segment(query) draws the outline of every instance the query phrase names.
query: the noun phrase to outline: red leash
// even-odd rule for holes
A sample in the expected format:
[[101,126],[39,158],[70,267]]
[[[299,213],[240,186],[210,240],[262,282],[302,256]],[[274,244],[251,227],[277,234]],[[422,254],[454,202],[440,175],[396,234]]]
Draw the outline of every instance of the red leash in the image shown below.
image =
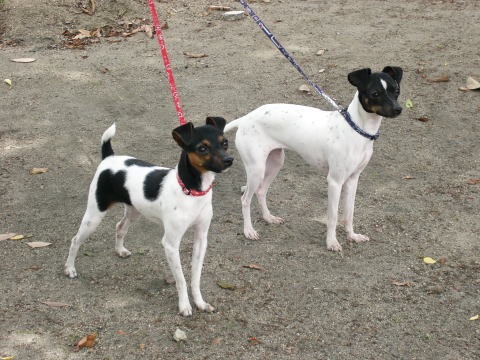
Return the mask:
[[155,30],[157,41],[160,47],[161,53],[163,59],[165,70],[167,75],[174,104],[180,124],[183,125],[187,123],[184,117],[177,90],[172,69],[170,63],[167,52],[163,34],[158,17],[154,2],[154,0],[148,0],[148,4],[152,15],[152,20]]

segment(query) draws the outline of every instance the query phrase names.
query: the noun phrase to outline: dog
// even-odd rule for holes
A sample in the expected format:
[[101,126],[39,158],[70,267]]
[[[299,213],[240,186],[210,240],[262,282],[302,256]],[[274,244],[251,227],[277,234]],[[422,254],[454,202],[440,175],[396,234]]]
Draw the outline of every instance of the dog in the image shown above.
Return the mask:
[[122,258],[130,256],[131,252],[124,247],[124,239],[131,222],[141,214],[154,222],[163,223],[164,233],[162,241],[168,263],[174,277],[179,298],[178,305],[180,315],[190,316],[192,312],[180,259],[179,248],[183,236],[189,227],[194,226],[194,242],[193,246],[191,287],[193,300],[198,309],[207,312],[213,312],[215,308],[203,300],[200,289],[201,272],[207,245],[207,235],[212,217],[212,188],[215,174],[222,172],[231,166],[234,158],[227,154],[228,142],[222,133],[227,120],[220,117],[207,117],[205,126],[194,127],[191,122],[175,128],[171,134],[182,150],[178,164],[174,169],[159,167],[133,157],[114,155],[111,140],[115,133],[115,123],[103,133],[101,146],[102,160],[97,169],[90,186],[86,211],[77,234],[73,237],[65,267],[65,274],[71,278],[76,278],[75,260],[80,246],[95,230],[110,207],[116,203],[123,203],[125,207],[124,216],[116,226],[115,252]]
[[241,199],[244,224],[244,235],[251,240],[260,239],[252,224],[250,210],[252,196],[256,194],[262,213],[263,219],[268,223],[282,224],[285,220],[271,214],[267,206],[266,197],[269,187],[284,163],[284,149],[290,149],[297,152],[302,158],[315,167],[328,169],[328,214],[326,244],[328,249],[341,252],[342,248],[336,237],[336,229],[340,196],[343,189],[344,220],[348,239],[355,242],[364,242],[370,240],[367,236],[355,233],[353,229],[353,218],[355,198],[359,176],[370,160],[373,150],[373,139],[361,136],[353,127],[357,127],[357,131],[373,134],[377,133],[383,118],[395,118],[401,114],[403,108],[397,103],[403,71],[400,67],[387,66],[380,72],[373,73],[369,68],[354,71],[348,74],[348,81],[358,89],[347,109],[354,124],[350,125],[339,111],[323,111],[316,108],[287,104],[271,104],[262,106],[242,117],[228,123],[223,131],[227,132],[237,128],[235,144],[244,164],[247,178],[246,188]]

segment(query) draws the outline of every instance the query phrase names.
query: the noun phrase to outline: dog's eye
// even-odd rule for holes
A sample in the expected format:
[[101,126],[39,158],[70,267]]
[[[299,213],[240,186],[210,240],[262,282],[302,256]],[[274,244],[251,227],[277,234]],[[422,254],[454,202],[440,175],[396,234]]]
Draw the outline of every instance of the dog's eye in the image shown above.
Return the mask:
[[224,140],[222,144],[223,149],[226,150],[227,150],[229,145],[228,140]]
[[375,91],[370,95],[373,97],[378,97],[379,96],[379,92]]
[[202,155],[204,155],[208,153],[209,151],[208,147],[204,145],[199,145],[197,148],[197,152]]

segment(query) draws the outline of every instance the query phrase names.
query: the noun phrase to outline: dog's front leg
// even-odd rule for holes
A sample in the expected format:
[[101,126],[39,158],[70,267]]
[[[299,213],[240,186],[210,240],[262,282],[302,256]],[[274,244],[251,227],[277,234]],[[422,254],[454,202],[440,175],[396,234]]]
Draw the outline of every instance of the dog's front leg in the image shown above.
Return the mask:
[[369,240],[369,237],[364,235],[355,233],[353,230],[353,220],[355,199],[360,172],[359,174],[355,174],[346,181],[343,187],[344,195],[344,211],[345,229],[347,233],[347,238],[352,241],[359,242],[364,242]]
[[210,210],[201,218],[199,223],[196,224],[195,229],[192,258],[192,272],[191,287],[193,300],[198,309],[207,312],[213,312],[215,308],[203,300],[200,288],[201,280],[201,274],[208,241],[207,238],[209,228],[212,215],[212,211],[210,206]]
[[327,237],[326,242],[328,250],[337,251],[341,251],[342,248],[338,241],[336,237],[336,229],[338,214],[338,209],[342,187],[341,183],[335,180],[329,175],[327,179],[328,183],[328,208],[327,215],[328,213],[327,226]]
[[173,230],[166,225],[165,226],[165,233],[162,242],[170,269],[175,280],[179,301],[178,300],[179,313],[184,316],[188,316],[192,315],[192,308],[189,301],[187,287],[182,268],[179,250],[182,237],[185,231],[180,232],[177,230]]

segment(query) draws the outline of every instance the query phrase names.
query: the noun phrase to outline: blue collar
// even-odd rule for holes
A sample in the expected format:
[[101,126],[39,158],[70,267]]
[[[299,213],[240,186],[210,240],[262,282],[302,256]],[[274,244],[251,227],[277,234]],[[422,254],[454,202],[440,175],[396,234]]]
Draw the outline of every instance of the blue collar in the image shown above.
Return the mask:
[[350,115],[347,109],[343,109],[339,110],[339,111],[349,125],[358,133],[364,137],[370,140],[377,140],[380,134],[379,132],[373,135],[368,133],[363,130],[352,120]]

